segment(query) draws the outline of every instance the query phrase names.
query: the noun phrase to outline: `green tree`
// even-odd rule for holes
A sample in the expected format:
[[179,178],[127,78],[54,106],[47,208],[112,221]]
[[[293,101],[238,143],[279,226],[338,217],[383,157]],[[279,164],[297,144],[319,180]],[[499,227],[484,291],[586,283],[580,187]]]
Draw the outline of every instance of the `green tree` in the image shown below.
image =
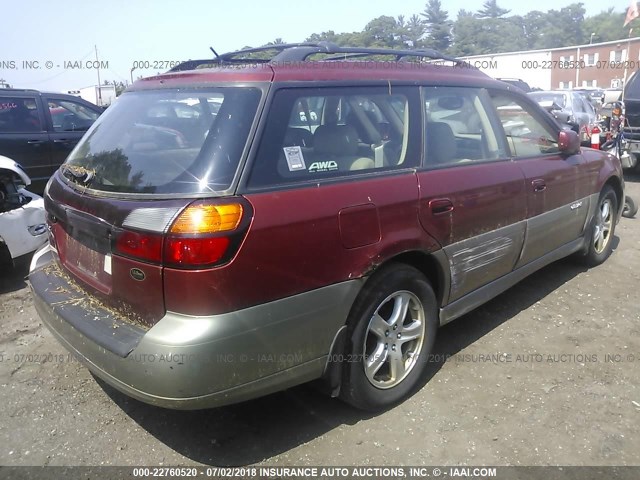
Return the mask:
[[522,32],[523,28],[521,17],[511,17],[506,19],[498,18],[478,18],[462,10],[453,26],[453,32],[454,42],[450,52],[458,56],[498,53],[526,49],[526,40]]
[[421,19],[419,15],[413,14],[409,19],[406,25],[407,37],[407,42],[411,48],[420,48],[422,45],[422,40],[426,32],[426,27],[423,20]]
[[390,16],[380,16],[370,21],[364,28],[364,42],[366,46],[375,47],[392,48],[402,45],[401,30],[395,18]]
[[547,14],[538,10],[529,12],[523,17],[523,33],[526,43],[526,48],[533,49],[542,48],[541,45],[543,35],[542,33],[547,23]]
[[585,41],[588,42],[591,40],[591,34],[594,33],[593,38],[593,43],[617,40],[629,37],[629,28],[634,26],[634,22],[636,24],[631,33],[632,38],[640,36],[640,29],[635,21],[625,27],[623,26],[625,17],[625,12],[615,12],[613,7],[607,8],[607,10],[593,16],[585,18],[583,29]]
[[502,8],[497,5],[497,0],[486,0],[483,5],[482,9],[478,11],[477,16],[480,18],[499,18],[505,15],[510,12],[510,10]]
[[[583,3],[574,3],[562,8],[545,12],[535,10],[522,15],[508,15],[509,11],[499,6],[496,0],[486,0],[477,14],[465,9],[459,10],[453,23],[448,17],[448,12],[442,9],[441,0],[428,0],[422,13],[406,17],[381,16],[370,21],[361,32],[338,33],[331,31],[311,34],[306,40],[311,42],[330,41],[342,46],[404,48],[432,48],[461,56],[572,46],[589,42],[592,32],[594,42],[626,39],[630,30],[623,27],[625,11],[617,12],[612,8],[587,18]],[[640,28],[633,28],[633,37],[640,37]]]
[[425,42],[426,46],[433,48],[439,51],[444,52],[448,50],[451,44],[451,34],[452,24],[448,17],[448,12],[442,9],[440,0],[429,0],[426,5],[424,10],[421,14],[424,18],[424,22],[426,29],[426,37]]
[[584,42],[584,34],[583,27],[585,10],[582,3],[575,3],[557,10],[551,10],[545,14],[545,25],[540,29],[537,48],[551,48],[575,45],[580,44]]

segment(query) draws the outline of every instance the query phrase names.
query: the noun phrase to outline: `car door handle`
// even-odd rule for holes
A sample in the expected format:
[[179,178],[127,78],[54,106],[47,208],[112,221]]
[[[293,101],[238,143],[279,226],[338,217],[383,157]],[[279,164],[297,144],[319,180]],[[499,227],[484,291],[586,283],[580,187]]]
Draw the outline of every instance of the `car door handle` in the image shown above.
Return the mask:
[[69,139],[55,139],[54,138],[53,143],[60,144],[66,144],[72,141]]
[[28,140],[27,144],[37,145],[41,144],[45,142],[44,140]]
[[546,190],[547,186],[545,181],[541,179],[537,179],[532,181],[532,183],[533,191],[537,193],[541,192]]
[[429,201],[429,207],[433,215],[440,215],[448,213],[454,210],[454,206],[452,200],[445,198],[443,199],[434,199]]

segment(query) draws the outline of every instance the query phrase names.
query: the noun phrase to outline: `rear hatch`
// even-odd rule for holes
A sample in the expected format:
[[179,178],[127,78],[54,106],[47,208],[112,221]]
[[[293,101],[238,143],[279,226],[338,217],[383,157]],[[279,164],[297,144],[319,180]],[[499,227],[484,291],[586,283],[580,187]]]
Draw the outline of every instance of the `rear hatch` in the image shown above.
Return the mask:
[[252,214],[251,207],[244,199],[233,197],[231,188],[247,144],[261,97],[260,88],[212,87],[195,89],[182,88],[134,91],[123,94],[97,121],[52,179],[45,195],[45,205],[51,234],[50,241],[56,250],[59,267],[63,273],[88,295],[85,301],[98,302],[127,319],[150,327],[165,314],[163,268],[198,269],[222,265],[232,258],[247,229]]

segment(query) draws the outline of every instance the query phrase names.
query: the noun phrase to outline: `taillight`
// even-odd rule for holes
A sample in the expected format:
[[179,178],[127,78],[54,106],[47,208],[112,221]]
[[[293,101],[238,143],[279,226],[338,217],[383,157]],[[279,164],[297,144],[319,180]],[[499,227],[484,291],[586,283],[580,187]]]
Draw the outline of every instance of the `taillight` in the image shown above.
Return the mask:
[[229,260],[235,251],[232,247],[236,247],[244,234],[249,220],[248,215],[243,215],[247,209],[241,202],[210,203],[205,201],[196,201],[183,210],[173,222],[164,243],[164,264],[180,268],[200,268],[206,266],[213,266]]
[[237,203],[218,205],[211,205],[199,203],[195,203],[187,207],[172,224],[170,232],[178,234],[207,234],[231,231],[235,230],[238,226],[242,217],[243,207],[241,204]]
[[229,261],[237,251],[249,226],[253,211],[251,205],[244,198],[235,198],[231,200],[219,200],[215,201],[197,200],[182,210],[166,229],[165,233],[124,229],[116,232],[114,246],[114,253],[140,260],[176,268],[190,269],[216,266]]
[[142,232],[138,232],[127,230],[123,230],[116,235],[115,244],[115,248],[117,252],[125,256],[155,263],[160,263],[162,259],[162,248],[163,240],[162,235],[158,234]]
[[164,257],[165,263],[177,266],[187,266],[192,267],[196,266],[211,265],[220,261],[224,256],[230,243],[229,238],[225,237],[203,238],[193,238],[169,237],[165,242],[165,253]]

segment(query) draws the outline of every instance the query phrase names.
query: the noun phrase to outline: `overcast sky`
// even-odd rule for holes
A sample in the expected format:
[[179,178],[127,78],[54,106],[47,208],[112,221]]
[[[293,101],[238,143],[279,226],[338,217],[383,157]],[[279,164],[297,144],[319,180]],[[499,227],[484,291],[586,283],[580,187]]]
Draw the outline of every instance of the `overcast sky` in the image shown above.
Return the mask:
[[[325,0],[321,1],[275,0],[256,2],[232,0],[111,0],[107,1],[83,0],[0,0],[0,77],[15,87],[55,91],[72,90],[98,83],[96,69],[65,68],[65,63],[95,59],[94,44],[98,49],[99,59],[108,62],[109,68],[100,71],[101,80],[129,81],[134,61],[175,61],[210,57],[209,45],[220,53],[237,49],[246,45],[257,46],[281,37],[288,42],[301,42],[310,34],[330,30],[337,32],[360,31],[372,19],[381,15],[408,16],[424,10],[426,0]],[[513,14],[523,14],[532,9],[544,10],[557,9],[570,4],[571,0],[538,0],[534,2],[503,1],[497,5],[511,9]],[[628,2],[613,2],[609,0],[583,0],[588,16],[614,6],[618,12],[626,10]],[[481,8],[483,0],[442,0],[443,6],[453,19],[460,8],[475,10]],[[159,70],[134,70],[133,77],[153,75]],[[25,62],[37,61],[38,69],[23,69]]]

